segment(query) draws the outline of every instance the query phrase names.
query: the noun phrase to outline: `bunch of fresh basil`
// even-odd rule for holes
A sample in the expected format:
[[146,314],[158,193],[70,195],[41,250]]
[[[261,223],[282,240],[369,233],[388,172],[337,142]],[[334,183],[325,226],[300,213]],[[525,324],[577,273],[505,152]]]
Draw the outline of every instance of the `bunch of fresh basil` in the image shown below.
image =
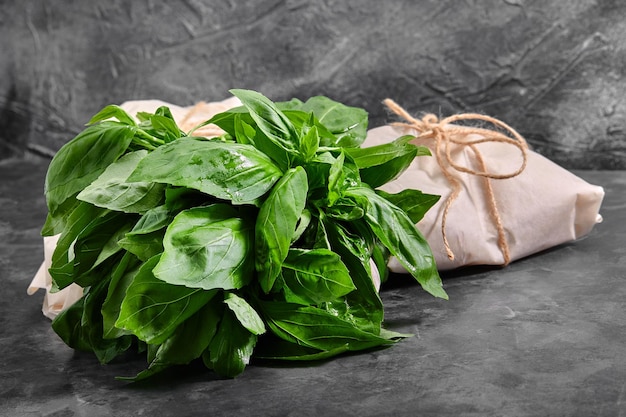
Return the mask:
[[405,336],[382,329],[383,306],[372,279],[374,267],[384,278],[388,256],[393,254],[431,295],[446,298],[429,246],[414,225],[437,199],[412,189],[393,195],[375,189],[399,175],[416,156],[430,153],[409,143],[408,136],[383,145],[361,149],[367,127],[367,112],[321,97],[277,103],[252,90],[231,90],[244,105],[219,114],[197,127],[215,123],[227,133],[209,139],[180,131],[167,107],[137,115],[138,123],[119,106],[108,106],[94,116],[85,130],[59,150],[50,165],[44,186],[49,212],[43,235],[61,234],[52,261],[53,290],[75,283],[85,288],[83,297],[53,321],[52,327],[71,348],[92,351],[103,364],[132,347],[146,353],[149,367],[130,380],[144,379],[172,365],[185,364],[198,359],[221,376],[233,377],[241,373],[252,357],[292,360],[324,359],[345,352],[391,344]]

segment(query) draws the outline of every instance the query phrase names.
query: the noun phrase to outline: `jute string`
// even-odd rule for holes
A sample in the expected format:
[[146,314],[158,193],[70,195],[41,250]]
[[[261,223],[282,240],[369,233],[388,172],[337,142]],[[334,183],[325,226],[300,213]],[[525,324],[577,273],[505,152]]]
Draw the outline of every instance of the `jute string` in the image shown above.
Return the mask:
[[[503,255],[505,265],[510,263],[511,257],[506,235],[491,180],[507,179],[515,177],[522,173],[526,167],[528,156],[528,146],[523,137],[507,124],[497,119],[481,114],[469,113],[454,115],[440,120],[433,114],[427,114],[421,119],[414,118],[407,111],[390,99],[385,99],[384,103],[389,109],[406,121],[391,124],[396,126],[413,129],[417,132],[416,139],[434,140],[434,154],[443,174],[452,187],[452,192],[445,201],[442,217],[442,234],[444,246],[449,259],[454,261],[454,253],[451,248],[446,235],[446,223],[449,210],[461,191],[461,183],[458,177],[452,173],[456,171],[482,177],[490,216],[497,230],[498,238],[498,246]],[[513,172],[503,174],[489,172],[483,157],[477,145],[490,142],[509,144],[518,148],[522,156],[522,161],[518,169]],[[451,156],[452,149],[459,146],[468,147],[473,152],[478,169],[469,168],[456,163]],[[485,122],[497,127],[506,133],[485,128],[454,125],[455,122]],[[479,139],[470,140],[466,138],[471,134],[480,135]]]

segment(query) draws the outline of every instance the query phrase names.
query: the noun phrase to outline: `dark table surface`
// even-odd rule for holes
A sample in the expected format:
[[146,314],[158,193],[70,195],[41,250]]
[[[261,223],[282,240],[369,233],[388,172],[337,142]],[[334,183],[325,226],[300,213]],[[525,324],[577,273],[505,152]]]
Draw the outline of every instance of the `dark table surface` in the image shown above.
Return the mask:
[[397,276],[381,291],[386,310],[386,327],[416,335],[389,348],[306,365],[253,364],[234,380],[219,379],[209,371],[184,368],[154,381],[133,385],[115,380],[114,376],[131,375],[144,368],[143,358],[101,366],[91,354],[72,352],[55,334],[41,311],[43,291],[29,297],[25,290],[44,257],[40,232],[46,211],[42,190],[47,161],[6,161],[0,164],[0,416],[227,416],[547,416],[626,416],[626,248],[623,241],[626,230],[626,172],[575,172],[592,183],[604,186],[607,194],[601,211],[605,220],[585,238],[513,263],[505,268],[476,268],[444,275],[444,283],[451,301],[437,300],[427,295],[411,279]]

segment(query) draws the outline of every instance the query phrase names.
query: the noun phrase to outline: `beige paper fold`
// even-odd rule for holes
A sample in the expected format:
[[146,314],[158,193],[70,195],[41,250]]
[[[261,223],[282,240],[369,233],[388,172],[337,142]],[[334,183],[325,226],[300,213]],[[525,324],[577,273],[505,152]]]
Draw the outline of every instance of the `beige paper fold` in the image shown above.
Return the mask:
[[[580,238],[591,231],[595,224],[601,221],[599,210],[604,194],[602,187],[592,185],[533,151],[528,151],[527,164],[522,173],[512,178],[491,181],[505,233],[512,261],[554,246]],[[442,195],[440,200],[417,225],[431,246],[439,269],[448,270],[469,265],[504,265],[503,255],[497,243],[498,234],[487,203],[483,178],[463,172],[453,172],[461,184],[462,190],[449,209],[446,227],[447,238],[455,257],[453,261],[448,258],[443,241],[441,228],[443,203],[453,190],[434,157],[424,156],[416,158],[407,170],[398,178],[382,187],[387,192],[395,193],[407,188],[418,189],[426,193]],[[480,151],[490,172],[510,172],[520,165],[520,154],[517,148],[501,143],[490,142],[479,145]],[[389,126],[371,129],[363,146],[367,147],[389,142],[405,134],[416,134],[410,130]],[[457,164],[479,170],[474,156],[468,147],[459,147],[452,150],[451,156]],[[393,258],[389,266],[395,272],[405,272],[404,268]],[[427,141],[416,141],[418,145],[431,146]]]

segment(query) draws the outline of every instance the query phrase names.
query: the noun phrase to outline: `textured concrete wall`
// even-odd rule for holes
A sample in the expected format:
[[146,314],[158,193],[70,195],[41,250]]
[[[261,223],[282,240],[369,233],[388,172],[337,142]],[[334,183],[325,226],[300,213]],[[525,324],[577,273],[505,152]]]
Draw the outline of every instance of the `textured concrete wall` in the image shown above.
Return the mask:
[[69,0],[0,0],[0,158],[25,152],[52,152],[78,132],[89,117],[104,105],[132,99],[158,98],[181,105],[226,98],[230,88],[253,88],[276,100],[323,94],[370,111],[373,127],[388,120],[380,101],[389,96],[413,112],[432,111],[443,115],[475,110],[501,118],[525,135],[534,149],[569,168],[626,168],[626,86],[623,81],[626,65],[626,3],[619,0],[487,0],[483,1],[401,0],[249,0],[211,1],[189,0],[109,0],[105,2],[84,2]]

